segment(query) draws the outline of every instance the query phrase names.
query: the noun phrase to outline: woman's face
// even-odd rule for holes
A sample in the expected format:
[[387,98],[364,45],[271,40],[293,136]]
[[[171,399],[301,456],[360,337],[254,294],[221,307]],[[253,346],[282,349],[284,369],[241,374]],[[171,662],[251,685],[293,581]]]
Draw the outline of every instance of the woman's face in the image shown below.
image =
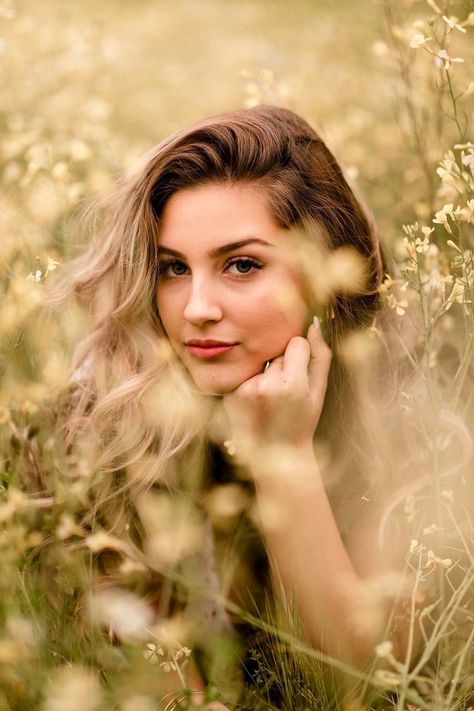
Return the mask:
[[184,364],[198,389],[207,394],[223,394],[231,392],[246,380],[262,371],[265,362],[283,354],[290,338],[304,334],[308,319],[308,307],[303,297],[299,278],[288,257],[288,242],[292,235],[278,226],[268,209],[266,194],[254,185],[237,185],[206,185],[178,191],[166,203],[160,224],[159,239],[160,262],[156,297],[161,320],[172,347]]

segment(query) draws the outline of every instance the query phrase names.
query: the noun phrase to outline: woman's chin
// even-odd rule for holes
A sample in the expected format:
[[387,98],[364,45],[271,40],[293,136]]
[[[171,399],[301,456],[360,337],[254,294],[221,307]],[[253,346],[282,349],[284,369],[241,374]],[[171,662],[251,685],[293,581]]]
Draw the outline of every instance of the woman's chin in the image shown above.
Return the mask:
[[257,374],[261,369],[237,372],[224,372],[223,368],[221,372],[214,373],[192,372],[190,373],[193,381],[196,387],[202,394],[216,396],[223,396],[235,391],[241,384],[253,376]]
[[202,394],[212,396],[223,396],[232,392],[238,388],[241,382],[233,383],[235,382],[204,382],[201,378],[199,381],[193,380],[196,387]]

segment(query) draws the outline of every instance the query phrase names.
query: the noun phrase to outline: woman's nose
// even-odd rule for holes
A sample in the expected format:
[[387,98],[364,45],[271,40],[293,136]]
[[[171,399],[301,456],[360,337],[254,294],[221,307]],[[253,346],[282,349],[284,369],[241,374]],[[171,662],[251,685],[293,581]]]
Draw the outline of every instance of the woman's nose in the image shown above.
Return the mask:
[[187,303],[184,310],[183,315],[184,319],[195,325],[200,325],[209,321],[219,321],[222,317],[222,312],[217,295],[211,285],[196,280],[192,283]]

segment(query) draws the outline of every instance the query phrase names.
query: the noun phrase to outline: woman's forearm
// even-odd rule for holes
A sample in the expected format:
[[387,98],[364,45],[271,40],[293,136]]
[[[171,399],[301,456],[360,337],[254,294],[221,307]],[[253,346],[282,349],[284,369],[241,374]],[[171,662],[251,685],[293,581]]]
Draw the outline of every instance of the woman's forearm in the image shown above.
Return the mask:
[[257,489],[257,498],[263,531],[272,563],[283,584],[286,594],[293,597],[305,632],[315,646],[327,654],[360,667],[370,660],[383,632],[383,625],[377,624],[372,625],[362,611],[363,603],[359,594],[363,583],[354,568],[342,541],[321,478],[320,473],[312,448],[308,446],[297,451],[282,451],[272,456],[263,458],[253,472]]

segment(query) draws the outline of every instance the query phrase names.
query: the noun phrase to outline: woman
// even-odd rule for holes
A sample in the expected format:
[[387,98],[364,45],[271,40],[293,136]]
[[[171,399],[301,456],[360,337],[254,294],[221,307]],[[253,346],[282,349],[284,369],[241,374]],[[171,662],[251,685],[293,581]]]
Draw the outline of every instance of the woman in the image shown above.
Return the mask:
[[[75,395],[69,415],[69,442],[79,443],[98,469],[126,473],[124,478],[108,477],[111,498],[102,489],[98,505],[120,494],[137,506],[140,535],[148,535],[155,524],[144,493],[151,486],[184,491],[205,510],[212,513],[216,483],[233,493],[255,491],[259,524],[277,591],[295,604],[304,636],[327,655],[361,669],[373,659],[375,645],[384,640],[389,613],[400,590],[396,585],[373,597],[373,581],[403,568],[408,536],[386,546],[387,500],[403,484],[404,473],[394,455],[398,441],[393,417],[381,407],[381,398],[393,396],[388,382],[396,357],[388,335],[390,321],[381,308],[380,288],[387,270],[372,219],[347,183],[334,157],[314,130],[293,112],[273,106],[216,115],[175,134],[151,151],[138,171],[118,185],[89,251],[76,261],[63,284],[64,293],[75,293],[87,307],[92,328],[77,350],[75,362]],[[408,621],[401,616],[392,640],[395,656],[405,655]],[[205,538],[205,565],[213,571],[217,531]],[[227,612],[221,610],[223,625],[230,621]],[[116,517],[114,531],[125,530]],[[200,480],[203,460],[208,470]]]

